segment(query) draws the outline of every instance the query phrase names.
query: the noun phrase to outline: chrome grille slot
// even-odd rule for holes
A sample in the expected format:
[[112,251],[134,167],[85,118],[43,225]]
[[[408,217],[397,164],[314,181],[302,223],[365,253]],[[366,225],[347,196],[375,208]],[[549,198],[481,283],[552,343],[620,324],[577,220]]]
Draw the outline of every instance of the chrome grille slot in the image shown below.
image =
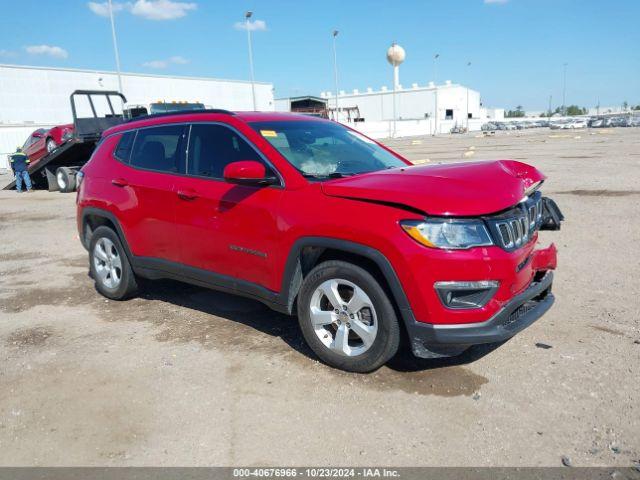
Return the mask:
[[520,223],[522,234],[523,243],[526,243],[528,239],[528,235],[529,227],[528,219],[526,217],[522,217],[521,219],[520,217]]
[[513,245],[512,234],[508,224],[506,223],[498,223],[497,226],[502,241],[502,245],[506,248],[511,248]]
[[528,211],[529,229],[533,229],[537,220],[537,211],[536,213],[537,208],[537,204],[533,204],[535,205],[530,206]]
[[542,199],[540,198],[536,203],[537,218],[536,221],[538,222],[541,220],[542,216]]
[[510,222],[510,225],[513,233],[514,241],[514,242],[516,246],[520,246],[522,243],[522,235],[520,222],[516,219]]

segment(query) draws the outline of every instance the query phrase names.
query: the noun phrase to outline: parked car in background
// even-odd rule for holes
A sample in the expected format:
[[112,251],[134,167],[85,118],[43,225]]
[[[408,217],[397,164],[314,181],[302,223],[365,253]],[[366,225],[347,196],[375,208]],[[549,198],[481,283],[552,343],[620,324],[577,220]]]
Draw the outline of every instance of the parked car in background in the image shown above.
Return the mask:
[[621,127],[629,127],[633,126],[633,124],[630,116],[623,116],[619,117],[614,118],[614,125],[612,126]]
[[604,125],[604,119],[602,118],[594,117],[596,118],[591,118],[588,123],[589,128],[602,128]]
[[73,124],[66,124],[53,127],[50,129],[37,129],[29,136],[22,147],[23,151],[29,158],[32,164],[36,162],[65,143],[73,137],[74,128]]
[[581,128],[587,128],[588,124],[587,120],[585,119],[573,119],[570,123],[570,128],[576,129]]
[[416,166],[381,144],[339,123],[303,115],[267,112],[202,111],[147,117],[107,129],[90,160],[79,173],[77,223],[80,239],[89,252],[90,272],[99,293],[115,301],[134,296],[142,279],[171,278],[257,299],[280,312],[297,315],[303,337],[321,360],[337,368],[358,372],[374,371],[395,355],[403,336],[416,356],[430,358],[458,355],[474,344],[502,342],[530,325],[547,311],[555,300],[551,292],[557,247],[537,248],[538,230],[558,230],[563,217],[555,203],[538,191],[546,177],[533,166],[511,160]]

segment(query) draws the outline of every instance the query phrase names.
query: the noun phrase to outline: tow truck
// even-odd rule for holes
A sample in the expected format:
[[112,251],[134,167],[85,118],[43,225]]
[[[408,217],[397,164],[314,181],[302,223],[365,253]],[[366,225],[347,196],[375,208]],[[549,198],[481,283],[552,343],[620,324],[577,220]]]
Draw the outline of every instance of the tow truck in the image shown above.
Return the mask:
[[[72,138],[30,166],[28,170],[35,188],[42,188],[47,187],[49,191],[74,192],[76,187],[76,174],[89,159],[101,137],[103,131],[125,121],[123,113],[117,113],[126,102],[126,97],[121,93],[116,91],[76,90],[70,95],[70,101],[74,127],[74,132]],[[86,100],[91,114],[87,116],[81,116],[79,107],[81,99]],[[15,178],[2,188],[8,190],[15,188]],[[105,114],[99,114],[98,110],[104,110]]]

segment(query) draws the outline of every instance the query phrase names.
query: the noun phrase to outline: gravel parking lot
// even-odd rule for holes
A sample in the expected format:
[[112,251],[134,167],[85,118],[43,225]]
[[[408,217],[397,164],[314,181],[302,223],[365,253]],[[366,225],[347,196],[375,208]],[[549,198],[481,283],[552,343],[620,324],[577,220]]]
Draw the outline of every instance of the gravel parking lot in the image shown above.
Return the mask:
[[542,232],[542,243],[557,242],[560,266],[555,280],[556,305],[540,321],[497,349],[477,348],[454,360],[420,361],[404,356],[370,375],[346,374],[318,363],[302,341],[295,319],[280,315],[253,301],[172,282],[153,283],[142,297],[125,302],[110,302],[97,294],[87,273],[87,256],[76,236],[74,195],[43,192],[28,194],[0,191],[0,465],[220,465],[559,466],[564,455],[573,466],[630,465],[640,459],[640,128],[563,132],[544,130],[498,133],[491,137],[468,135],[398,139],[386,142],[415,162],[430,162],[509,158],[531,163],[549,175],[543,191],[557,200],[567,219],[561,232]]

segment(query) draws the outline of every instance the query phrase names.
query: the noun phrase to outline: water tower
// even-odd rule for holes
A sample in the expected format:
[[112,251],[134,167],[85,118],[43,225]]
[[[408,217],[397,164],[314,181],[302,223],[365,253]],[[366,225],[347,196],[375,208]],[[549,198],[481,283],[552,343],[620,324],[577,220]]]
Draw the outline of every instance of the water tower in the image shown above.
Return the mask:
[[400,46],[393,42],[387,51],[386,55],[388,62],[392,65],[394,70],[393,72],[394,76],[393,81],[393,92],[392,96],[393,100],[393,131],[392,136],[395,137],[397,132],[396,127],[396,90],[400,87],[399,78],[399,65],[405,60],[406,54],[404,49]]
[[406,57],[405,50],[399,45],[394,42],[388,49],[386,55],[388,62],[393,66],[394,70],[394,88],[398,88],[400,86],[399,79],[399,68],[400,64],[402,64]]

